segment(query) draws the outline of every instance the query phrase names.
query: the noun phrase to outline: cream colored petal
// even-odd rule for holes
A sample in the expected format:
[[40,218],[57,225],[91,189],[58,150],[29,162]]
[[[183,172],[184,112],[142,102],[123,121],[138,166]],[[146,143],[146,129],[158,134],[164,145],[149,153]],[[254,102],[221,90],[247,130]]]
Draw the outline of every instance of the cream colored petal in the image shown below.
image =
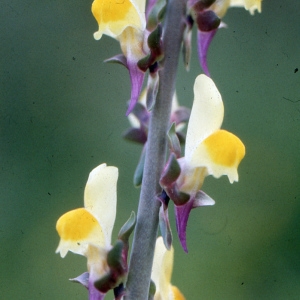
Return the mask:
[[244,8],[247,10],[249,10],[252,15],[254,14],[255,10],[258,10],[258,12],[261,12],[261,1],[263,0],[230,0],[230,6],[246,7]]
[[170,300],[172,299],[173,300],[185,300],[185,298],[179,289],[175,286],[171,286],[171,295]]
[[88,255],[87,250],[90,244],[94,245],[97,247],[104,247],[105,243],[105,238],[102,229],[97,220],[93,215],[84,208],[80,208],[68,212],[61,216],[58,220],[56,226],[57,231],[60,237],[60,241],[56,253],[60,253],[61,257],[65,257],[68,251],[78,254],[86,256]]
[[144,32],[133,27],[128,27],[116,38],[119,40],[121,49],[123,53],[126,57],[128,59],[133,59],[137,60],[141,59],[145,57],[145,48],[144,50],[145,42],[145,37]]
[[133,6],[134,4],[136,8],[137,7],[138,10],[141,14],[145,14],[146,0],[132,0]]
[[126,0],[94,0],[92,7],[92,12],[94,16],[98,23],[99,27],[98,31],[94,35],[95,39],[100,39],[103,33],[116,39],[127,27],[133,27],[139,30],[145,30],[145,14],[141,7],[145,4],[141,0],[137,5],[136,1]]
[[223,18],[223,17],[226,13],[230,5],[230,0],[216,0],[210,8],[212,10],[216,13],[219,18]]
[[111,237],[113,226],[115,221],[116,213],[117,191],[118,168],[111,166],[106,166],[106,164],[102,164],[94,169],[90,174],[85,188],[84,195],[84,206],[98,221],[103,230],[105,241],[106,247],[109,247],[111,242]]
[[190,160],[194,152],[199,144],[207,137],[214,132],[220,128],[223,120],[224,112],[224,108],[221,96],[217,88],[212,79],[205,75],[201,74],[196,78],[194,86],[194,100],[188,125],[187,132],[185,150],[185,156],[187,160]]
[[104,275],[109,272],[109,267],[107,263],[107,257],[108,249],[100,248],[90,245],[88,246],[87,255],[87,265],[90,278],[90,280],[94,282],[95,281],[100,278]]
[[238,180],[238,174],[237,169],[240,162],[243,158],[245,154],[245,147],[241,140],[237,136],[227,131],[223,130],[219,130],[214,133],[205,139],[197,148],[193,155],[190,163],[194,167],[205,167],[209,175],[213,175],[214,177],[218,178],[223,175],[227,175],[231,183]]
[[190,161],[186,161],[185,157],[182,157],[178,159],[179,166],[180,164],[181,172],[179,177],[177,180],[177,184],[181,192],[184,192],[191,195],[192,194],[197,193],[201,188],[203,184],[204,180],[204,179],[207,175],[207,169],[204,167],[194,167],[194,166],[193,164],[192,166]]
[[172,246],[170,250],[167,250],[164,244],[162,237],[158,237],[156,241],[152,271],[151,278],[156,286],[156,293],[153,300],[169,300],[170,283],[173,266],[173,262],[174,250]]
[[175,112],[179,107],[178,97],[177,96],[176,91],[175,91],[172,99],[171,114]]

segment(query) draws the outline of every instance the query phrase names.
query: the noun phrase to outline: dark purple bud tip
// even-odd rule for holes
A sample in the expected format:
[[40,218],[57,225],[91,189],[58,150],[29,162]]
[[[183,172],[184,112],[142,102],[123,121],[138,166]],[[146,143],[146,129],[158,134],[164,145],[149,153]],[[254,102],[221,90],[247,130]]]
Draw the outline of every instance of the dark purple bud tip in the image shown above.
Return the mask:
[[123,138],[129,141],[134,142],[141,144],[145,144],[145,143],[147,140],[147,136],[144,130],[143,130],[139,128],[130,128],[123,134]]
[[124,295],[125,295],[126,291],[126,290],[123,283],[120,284],[120,285],[114,288],[114,292],[115,300],[121,300]]
[[198,29],[201,31],[207,32],[218,28],[221,22],[221,21],[219,18],[213,11],[210,10],[199,13],[197,16],[196,23],[197,21]]
[[199,0],[201,1],[197,1],[193,6],[193,8],[195,11],[199,11],[199,12],[204,10],[205,9],[209,8],[216,0]]
[[143,71],[144,72],[146,72],[149,67],[153,62],[152,61],[152,57],[149,53],[148,55],[139,60],[137,64],[138,64],[139,69]]
[[107,262],[110,268],[115,272],[119,274],[123,274],[124,270],[123,261],[122,257],[123,259],[122,252],[123,254],[123,249],[125,246],[124,242],[122,240],[118,240],[111,250],[108,252],[107,257]]
[[156,53],[162,53],[162,28],[161,24],[158,24],[155,30],[151,32],[148,38],[148,45],[151,50],[152,51]]
[[94,282],[94,287],[99,291],[104,294],[118,285],[118,279],[110,272],[106,274],[98,280]]

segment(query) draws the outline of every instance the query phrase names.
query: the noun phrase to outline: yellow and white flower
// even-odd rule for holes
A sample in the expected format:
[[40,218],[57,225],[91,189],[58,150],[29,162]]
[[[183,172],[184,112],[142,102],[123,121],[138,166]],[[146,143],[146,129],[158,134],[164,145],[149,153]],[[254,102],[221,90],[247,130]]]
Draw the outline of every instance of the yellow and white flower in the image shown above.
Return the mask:
[[173,246],[170,250],[167,250],[164,244],[162,237],[157,237],[155,249],[153,265],[151,277],[152,281],[154,282],[156,287],[156,291],[154,296],[154,300],[185,300],[185,298],[178,288],[171,284],[171,277],[173,268],[174,252]]
[[[94,33],[94,38],[97,40],[101,39],[103,34],[107,35],[119,41],[123,53],[125,57],[125,61],[121,60],[128,70],[129,72],[131,83],[131,94],[129,107],[126,114],[128,115],[134,107],[140,94],[144,78],[144,73],[137,65],[138,61],[145,57],[149,50],[147,43],[148,32],[146,30],[145,4],[145,0],[94,0],[92,7],[92,12],[98,24],[98,31]],[[119,61],[115,57],[110,60]]]
[[[87,257],[87,263],[89,275],[88,289],[90,293],[96,293],[93,283],[109,271],[106,258],[108,252],[111,248],[111,237],[116,215],[116,200],[117,202],[116,188],[118,176],[118,168],[111,166],[107,166],[106,164],[102,164],[91,171],[84,192],[84,207],[75,209],[68,212],[61,216],[58,220],[56,226],[57,231],[60,237],[60,241],[56,253],[60,253],[61,257],[65,257],[68,251]],[[98,299],[97,297],[91,299]]]
[[178,160],[182,170],[177,182],[181,191],[190,194],[196,193],[201,187],[206,176],[211,175],[217,178],[223,175],[227,175],[231,183],[238,180],[238,174],[237,169],[240,162],[243,158],[245,154],[245,147],[241,140],[233,134],[220,128],[222,124],[224,116],[224,108],[221,96],[213,81],[208,76],[201,74],[196,78],[194,86],[194,101],[187,130],[185,149],[185,156]]

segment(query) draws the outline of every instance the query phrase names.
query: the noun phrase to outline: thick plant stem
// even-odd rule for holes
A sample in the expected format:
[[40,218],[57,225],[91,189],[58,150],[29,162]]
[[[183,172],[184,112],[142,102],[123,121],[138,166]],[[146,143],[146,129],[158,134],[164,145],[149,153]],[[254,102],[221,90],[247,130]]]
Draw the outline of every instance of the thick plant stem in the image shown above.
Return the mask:
[[166,138],[166,134],[169,128],[169,124],[172,100],[175,89],[176,74],[181,46],[184,26],[184,18],[186,7],[186,0],[169,0],[166,13],[166,19],[164,25],[163,41],[164,53],[165,56],[162,69],[159,73],[159,88],[155,105],[152,111],[149,127],[144,170],[143,179],[136,224],[130,261],[128,279],[126,285],[125,300],[148,300],[148,295],[155,243],[157,235],[158,223],[158,215],[160,203],[156,200],[156,196],[161,190],[159,183],[160,176],[165,163],[166,149],[167,143]]

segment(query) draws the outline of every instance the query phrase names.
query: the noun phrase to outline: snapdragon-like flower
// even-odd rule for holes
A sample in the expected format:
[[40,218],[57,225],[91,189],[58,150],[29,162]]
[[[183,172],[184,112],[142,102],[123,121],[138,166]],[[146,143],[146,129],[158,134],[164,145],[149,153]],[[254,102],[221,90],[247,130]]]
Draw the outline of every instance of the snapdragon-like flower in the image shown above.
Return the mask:
[[[229,7],[243,7],[247,10],[253,15],[255,11],[261,12],[261,0],[188,0],[188,6],[191,12],[191,16],[196,23],[198,28],[197,34],[198,46],[198,55],[201,66],[205,74],[209,76],[209,71],[207,65],[207,54],[209,46],[218,29],[227,25],[221,22],[221,18],[223,18],[227,11]],[[189,33],[190,29],[187,33],[187,38]]]
[[81,283],[87,287],[89,291],[90,300],[101,300],[105,296],[95,288],[94,283],[110,271],[107,261],[107,256],[108,252],[111,248],[111,236],[116,214],[116,203],[117,199],[116,192],[116,188],[118,176],[118,168],[102,164],[92,170],[89,176],[84,193],[84,208],[80,208],[67,212],[58,219],[56,226],[57,231],[60,237],[60,241],[56,253],[60,253],[61,257],[65,257],[68,251],[87,257],[88,273],[84,273],[75,280]]
[[158,237],[156,241],[152,271],[151,278],[154,283],[155,283],[156,291],[154,296],[154,300],[185,300],[185,298],[178,288],[171,284],[171,278],[173,266],[174,252],[173,246],[170,250],[167,250],[164,244],[162,237]]
[[98,31],[94,33],[94,38],[98,40],[105,34],[118,40],[125,58],[126,59],[119,59],[120,57],[115,58],[115,61],[119,61],[127,67],[129,71],[131,83],[131,95],[130,104],[126,114],[130,113],[138,99],[141,90],[144,77],[144,72],[138,68],[137,62],[144,57],[147,51],[147,46],[145,42],[145,30],[146,26],[145,13],[145,0],[94,0],[92,7],[92,12],[99,25]]
[[245,147],[239,138],[233,134],[220,128],[222,124],[224,116],[224,108],[221,96],[213,81],[207,76],[202,74],[196,78],[194,86],[194,101],[188,125],[185,149],[185,157],[178,159],[182,170],[181,175],[178,180],[180,190],[189,194],[192,194],[200,190],[205,176],[212,175],[217,178],[223,175],[227,175],[230,182],[238,181],[238,174],[237,169],[240,162],[243,158],[245,154]]
[[[196,207],[215,204],[214,200],[212,199],[201,190],[205,177],[211,175],[217,178],[223,175],[227,175],[230,182],[238,181],[238,174],[237,169],[240,162],[243,158],[245,154],[245,146],[238,137],[231,133],[220,128],[222,124],[224,115],[224,108],[221,96],[213,81],[207,76],[203,74],[196,78],[194,86],[194,101],[188,125],[187,132],[184,157],[182,157],[177,160],[171,155],[162,175],[160,182],[170,199],[174,201],[175,206],[176,222],[179,238],[185,251],[187,251],[186,242],[186,227],[189,214],[191,210]],[[165,210],[168,202],[168,200],[165,196],[160,198]],[[168,224],[166,213],[163,214]]]

